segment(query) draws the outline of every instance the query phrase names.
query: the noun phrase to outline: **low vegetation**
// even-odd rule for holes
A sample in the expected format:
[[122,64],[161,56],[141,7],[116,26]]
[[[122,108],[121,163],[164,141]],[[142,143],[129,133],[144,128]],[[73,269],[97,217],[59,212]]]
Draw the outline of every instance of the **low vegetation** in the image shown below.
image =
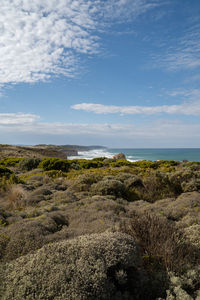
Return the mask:
[[125,160],[98,158],[92,160],[78,159],[69,160],[58,157],[17,157],[11,156],[0,159],[0,294],[3,300],[32,299],[128,299],[144,300],[170,299],[200,299],[200,271],[198,267],[200,263],[200,164],[195,162],[159,161],[140,161],[132,163]]

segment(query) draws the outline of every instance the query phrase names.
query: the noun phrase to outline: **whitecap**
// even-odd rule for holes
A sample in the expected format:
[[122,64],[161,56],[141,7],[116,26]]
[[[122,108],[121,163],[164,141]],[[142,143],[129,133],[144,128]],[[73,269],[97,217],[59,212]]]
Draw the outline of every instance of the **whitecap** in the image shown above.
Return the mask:
[[78,156],[69,156],[68,159],[87,159],[89,160],[94,158],[101,157],[112,158],[114,154],[115,153],[108,152],[107,149],[93,149],[95,150],[83,151],[78,152]]

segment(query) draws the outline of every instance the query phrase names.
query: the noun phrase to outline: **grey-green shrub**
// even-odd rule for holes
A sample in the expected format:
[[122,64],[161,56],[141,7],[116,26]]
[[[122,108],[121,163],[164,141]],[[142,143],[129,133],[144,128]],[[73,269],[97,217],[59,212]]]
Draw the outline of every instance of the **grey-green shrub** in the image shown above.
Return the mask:
[[95,183],[91,186],[91,190],[92,194],[103,195],[113,195],[117,197],[120,197],[125,195],[125,189],[124,185],[121,181],[113,179],[105,180],[107,179]]
[[68,237],[66,231],[56,236],[57,232],[61,231],[64,227],[68,226],[68,221],[67,217],[58,211],[55,212],[51,212],[47,214],[42,216],[35,220],[31,220],[21,221],[15,224],[10,225],[0,229],[0,260],[5,261],[9,261],[17,258],[28,253],[36,250],[40,248],[47,243],[54,240],[61,240]]
[[90,300],[95,299],[99,300],[118,299],[141,299],[142,287],[143,279],[139,270],[140,264],[141,263],[137,245],[133,238],[125,234],[108,232],[101,234],[97,234],[82,236],[72,240],[64,241],[45,246],[33,254],[27,255],[5,265],[0,270],[0,289],[2,300],[20,300],[24,299],[29,300],[35,299],[40,300],[54,299],[55,300]]
[[188,270],[185,274],[181,276],[177,276],[176,274],[172,273],[170,273],[170,285],[168,290],[167,291],[167,295],[166,300],[184,299],[185,300],[194,300],[192,299],[199,300],[200,298],[200,267],[198,266],[196,267]]

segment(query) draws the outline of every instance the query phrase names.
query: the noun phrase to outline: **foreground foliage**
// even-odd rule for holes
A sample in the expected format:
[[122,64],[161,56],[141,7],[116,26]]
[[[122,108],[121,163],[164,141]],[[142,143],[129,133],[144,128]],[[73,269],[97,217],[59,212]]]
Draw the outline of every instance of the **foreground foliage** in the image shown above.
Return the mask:
[[[120,233],[105,233],[98,235],[94,235],[84,236],[76,239],[53,244],[44,247],[33,254],[21,257],[15,261],[10,263],[5,266],[6,270],[1,276],[2,279],[0,288],[2,300],[41,299],[81,299],[85,300],[92,299],[124,299],[122,298],[131,299],[131,293],[139,296],[134,299],[139,299],[142,292],[139,287],[142,282],[142,277],[137,269],[140,265],[140,259],[136,244],[131,237]],[[134,272],[134,276],[129,277],[130,272]]]
[[[160,161],[156,162],[144,161],[132,163],[125,160],[117,160],[101,158],[90,160],[77,159],[69,160],[58,158],[11,158],[0,159],[0,277],[3,299],[150,299],[197,299],[200,295],[200,274],[198,267],[200,260],[200,164],[193,162]],[[55,279],[55,284],[50,285],[51,277]]]

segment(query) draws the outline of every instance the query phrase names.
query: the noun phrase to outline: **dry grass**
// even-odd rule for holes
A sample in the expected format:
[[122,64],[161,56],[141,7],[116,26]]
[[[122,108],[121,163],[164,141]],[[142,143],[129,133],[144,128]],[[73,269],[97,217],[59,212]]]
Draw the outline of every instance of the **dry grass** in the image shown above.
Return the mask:
[[196,256],[197,252],[195,247],[185,241],[185,237],[181,231],[176,227],[175,223],[172,222],[163,217],[159,217],[153,214],[145,213],[142,214],[132,213],[131,220],[128,224],[123,224],[120,230],[129,234],[134,237],[138,240],[143,258],[147,268],[157,268],[161,267],[169,271],[182,272],[186,267],[195,263],[196,259],[200,260]]
[[27,193],[21,186],[17,185],[11,185],[9,189],[8,190],[7,194],[8,208],[13,209],[15,209],[19,210],[25,206],[26,206],[27,198]]

